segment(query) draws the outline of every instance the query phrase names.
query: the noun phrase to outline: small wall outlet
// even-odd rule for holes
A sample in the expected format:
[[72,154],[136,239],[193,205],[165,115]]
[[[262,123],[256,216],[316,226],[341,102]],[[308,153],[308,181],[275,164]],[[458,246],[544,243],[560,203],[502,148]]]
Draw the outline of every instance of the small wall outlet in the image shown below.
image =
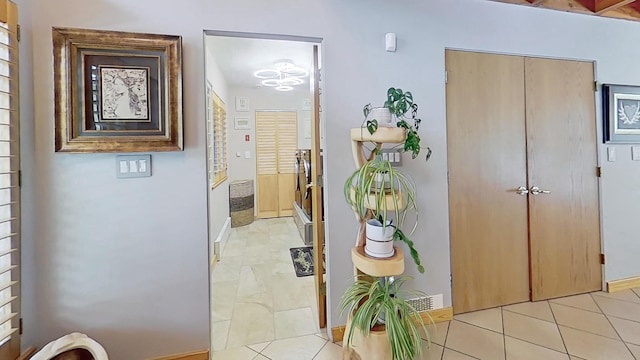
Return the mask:
[[118,155],[116,158],[116,172],[117,178],[151,177],[151,155]]

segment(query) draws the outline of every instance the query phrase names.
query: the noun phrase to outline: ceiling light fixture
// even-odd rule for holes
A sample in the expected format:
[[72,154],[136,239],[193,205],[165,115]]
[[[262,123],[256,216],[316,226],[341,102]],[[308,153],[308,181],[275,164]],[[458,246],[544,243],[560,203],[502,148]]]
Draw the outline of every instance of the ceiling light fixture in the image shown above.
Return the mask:
[[294,89],[294,86],[300,85],[304,83],[303,79],[309,76],[309,72],[304,68],[297,66],[290,60],[279,60],[274,63],[274,68],[261,69],[253,73],[256,78],[262,79],[261,83],[265,86],[272,87],[279,91],[290,91]]

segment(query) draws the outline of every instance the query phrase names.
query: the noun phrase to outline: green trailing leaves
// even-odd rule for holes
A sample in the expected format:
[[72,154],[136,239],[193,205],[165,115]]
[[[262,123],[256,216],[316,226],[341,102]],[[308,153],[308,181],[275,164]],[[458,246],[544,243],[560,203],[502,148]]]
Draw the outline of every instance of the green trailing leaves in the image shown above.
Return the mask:
[[417,268],[420,273],[424,273],[424,268],[421,263],[418,252],[414,247],[413,241],[408,238],[400,229],[396,228],[394,235],[394,240],[399,241],[403,241],[408,247],[410,251],[411,256],[416,264]]
[[349,334],[345,340],[345,346],[350,346],[355,331],[361,331],[365,337],[369,335],[371,328],[380,322],[381,317],[384,316],[384,323],[391,349],[393,360],[411,360],[422,353],[422,342],[420,330],[426,334],[428,343],[430,344],[429,332],[418,311],[405,300],[409,296],[414,297],[425,296],[420,291],[406,292],[401,289],[410,277],[382,278],[374,278],[367,276],[359,276],[343,295],[340,303],[343,314],[346,310],[352,316],[349,330]]

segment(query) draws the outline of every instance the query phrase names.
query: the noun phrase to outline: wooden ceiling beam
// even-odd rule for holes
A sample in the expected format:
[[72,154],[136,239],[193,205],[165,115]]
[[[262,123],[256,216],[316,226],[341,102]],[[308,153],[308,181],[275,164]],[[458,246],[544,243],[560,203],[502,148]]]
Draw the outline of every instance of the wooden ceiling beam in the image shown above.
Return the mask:
[[595,10],[592,10],[597,14],[601,14],[607,11],[615,9],[629,4],[634,2],[636,0],[595,0]]
[[576,0],[577,2],[589,10],[595,13],[596,11],[596,2],[599,0]]
[[635,11],[640,12],[640,1],[636,1],[629,4],[629,8],[630,7],[635,10]]

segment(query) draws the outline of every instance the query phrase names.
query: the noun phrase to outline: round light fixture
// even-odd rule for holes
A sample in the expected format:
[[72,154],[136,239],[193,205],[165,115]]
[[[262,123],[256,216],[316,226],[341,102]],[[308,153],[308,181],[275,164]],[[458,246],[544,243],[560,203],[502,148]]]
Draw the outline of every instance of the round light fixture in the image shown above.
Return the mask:
[[280,72],[278,70],[272,69],[263,69],[256,71],[254,74],[255,77],[262,79],[268,79],[280,76]]
[[274,63],[274,68],[262,69],[254,72],[254,76],[262,80],[262,85],[275,88],[279,91],[289,91],[293,90],[293,87],[304,83],[304,78],[309,76],[309,72],[303,68],[295,65],[291,60],[279,60]]

